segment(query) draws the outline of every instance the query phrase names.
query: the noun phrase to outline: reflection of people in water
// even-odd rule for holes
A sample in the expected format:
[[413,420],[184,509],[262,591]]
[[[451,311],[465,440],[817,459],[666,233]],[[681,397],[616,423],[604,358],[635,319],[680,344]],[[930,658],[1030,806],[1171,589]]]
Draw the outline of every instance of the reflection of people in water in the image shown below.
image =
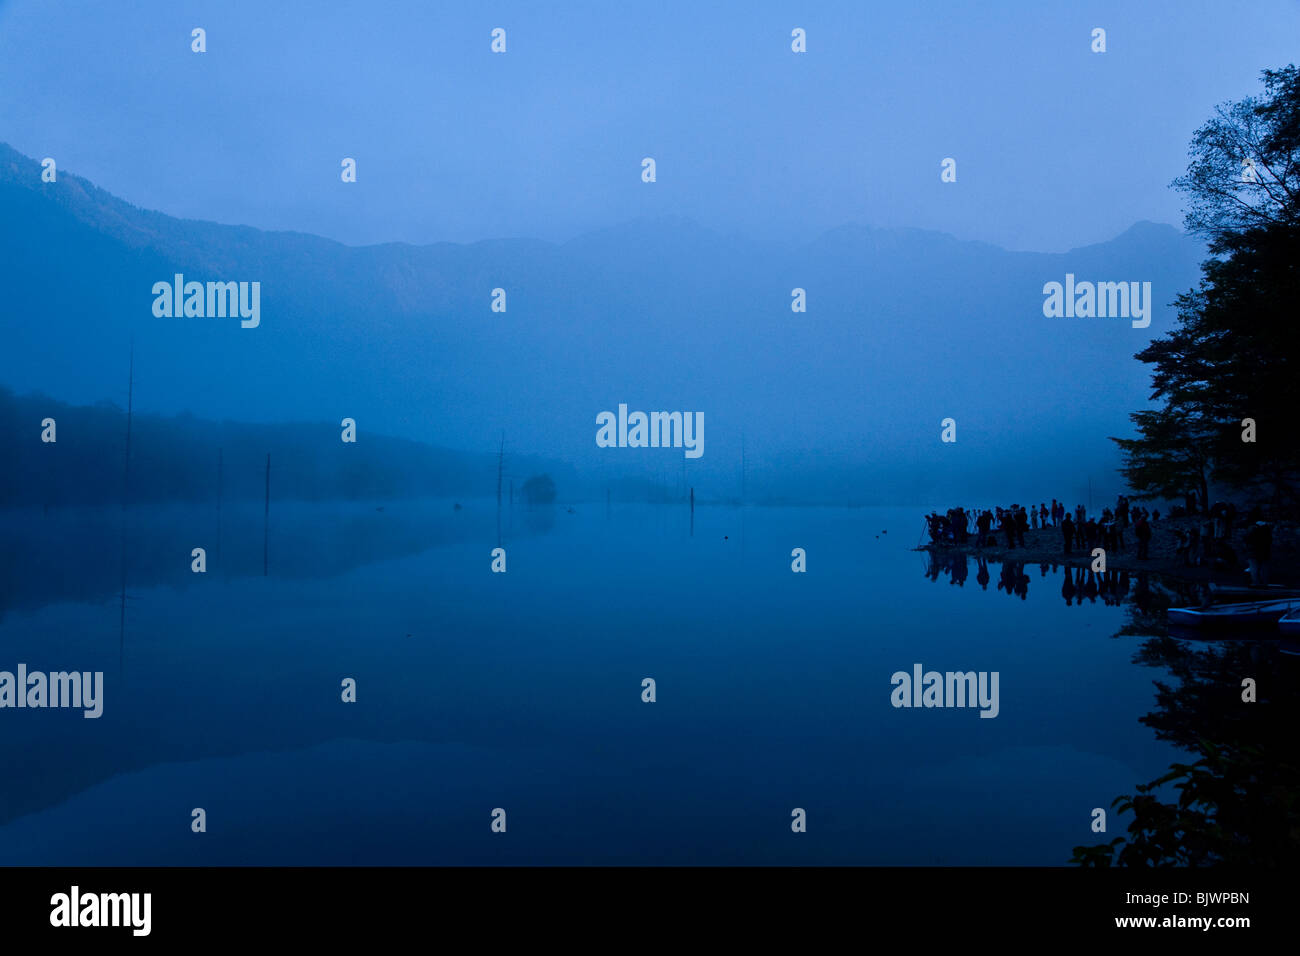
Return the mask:
[[1002,571],[998,585],[998,589],[1010,595],[1017,595],[1023,600],[1027,600],[1027,590],[1030,578],[1024,573],[1022,564],[1010,562],[1003,562]]
[[[1099,597],[1105,606],[1121,607],[1129,595],[1132,584],[1129,570],[1094,572],[1090,568],[1062,566],[1054,562],[1040,562],[1040,574],[1045,577],[1049,569],[1054,573],[1060,572],[1062,577],[1060,593],[1067,606],[1083,606],[1086,600],[1095,605]],[[963,553],[931,553],[926,564],[926,577],[937,582],[945,573],[951,585],[963,587],[969,576],[969,557]],[[1002,561],[996,590],[1026,601],[1030,577],[1023,562]],[[1137,587],[1134,603],[1145,612],[1152,598],[1149,582],[1145,574],[1139,573],[1136,579]],[[976,579],[981,589],[987,591],[991,576],[988,559],[976,554]]]
[[1123,593],[1127,591],[1127,574],[1112,570],[1097,574],[1099,595],[1107,606],[1117,606],[1122,602]]
[[951,583],[963,588],[968,574],[968,564],[966,555],[963,553],[958,554],[954,554],[952,558],[951,575]]
[[926,568],[926,577],[933,581],[937,581],[941,573],[947,573],[950,583],[962,587],[968,576],[968,563],[967,556],[963,553],[939,554],[931,551]]
[[[1148,574],[1138,571],[1134,579],[1126,569],[1095,572],[1085,567],[1061,566],[1054,562],[1043,562],[1039,565],[1041,575],[1045,577],[1049,568],[1052,572],[1061,574],[1060,594],[1067,607],[1082,607],[1086,601],[1095,605],[1099,597],[1105,606],[1122,607],[1133,589],[1133,603],[1142,614],[1151,613],[1153,596]],[[936,582],[943,573],[949,578],[949,584],[963,587],[969,575],[969,563],[966,554],[949,554],[937,555],[932,553],[926,565],[926,577]],[[1018,562],[1002,561],[997,586],[998,591],[1026,602],[1030,578],[1025,565]],[[988,559],[976,554],[976,580],[982,590],[987,591],[991,578]]]
[[1071,606],[1075,595],[1076,591],[1072,578],[1071,570],[1067,567],[1062,574],[1063,582],[1061,592],[1067,606]]
[[1143,614],[1150,613],[1153,599],[1153,595],[1150,587],[1149,574],[1145,572],[1139,572],[1137,576],[1137,582],[1133,601]]

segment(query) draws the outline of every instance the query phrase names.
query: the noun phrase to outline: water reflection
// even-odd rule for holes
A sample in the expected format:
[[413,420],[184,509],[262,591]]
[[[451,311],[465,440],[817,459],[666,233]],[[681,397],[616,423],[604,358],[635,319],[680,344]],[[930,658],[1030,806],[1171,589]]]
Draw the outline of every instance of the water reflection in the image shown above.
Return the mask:
[[1135,787],[1135,792],[1117,798],[1115,806],[1131,817],[1127,836],[1098,845],[1076,848],[1075,861],[1087,865],[1202,865],[1219,863],[1274,866],[1293,865],[1300,857],[1300,813],[1295,796],[1300,790],[1300,749],[1295,732],[1300,711],[1297,659],[1280,640],[1227,635],[1197,643],[1169,634],[1147,637],[1135,652],[1134,662],[1169,673],[1171,680],[1156,680],[1156,708],[1139,720],[1162,738],[1193,754],[1195,762],[1175,764],[1165,776]]
[[[73,521],[54,543],[25,531],[44,574],[4,556],[41,601],[62,589],[73,598],[0,621],[1,662],[107,671],[103,719],[40,711],[9,712],[0,750],[0,862],[191,863],[222,852],[221,862],[503,862],[474,840],[482,799],[515,799],[541,818],[574,821],[513,850],[512,862],[692,862],[702,857],[769,863],[1063,863],[1088,832],[1074,830],[1081,787],[1091,808],[1160,773],[1196,735],[1216,732],[1195,710],[1239,701],[1239,675],[1260,677],[1260,700],[1275,708],[1284,673],[1244,659],[1185,699],[1156,699],[1147,676],[1181,688],[1173,662],[1209,646],[1173,640],[1163,625],[1164,608],[1185,601],[1177,583],[1138,573],[1093,577],[1098,601],[1087,600],[1089,573],[1069,570],[1073,612],[1057,604],[1066,572],[1050,564],[1014,564],[970,558],[911,564],[911,553],[875,534],[893,521],[888,514],[774,508],[750,515],[748,556],[739,547],[737,510],[701,509],[692,539],[689,512],[654,507],[521,509],[502,525],[510,555],[509,576],[488,570],[497,527],[495,500],[410,507],[319,507],[272,518],[270,578],[261,577],[261,527],[228,524],[207,576],[188,571],[200,514],[178,516],[131,555],[164,586],[135,584],[137,603],[128,606],[126,670],[117,674],[117,607],[83,603],[87,579],[112,595],[117,585],[112,514],[83,551]],[[861,690],[907,661],[971,661],[1040,691],[990,721],[894,710],[886,694]],[[808,798],[862,824],[808,851],[769,826],[769,808],[791,780],[819,781]],[[670,668],[697,686],[667,711],[641,706],[639,680],[647,667]],[[185,839],[194,794],[223,803],[230,837],[198,846]],[[586,828],[592,813],[648,822],[670,800],[680,815],[615,831]],[[1028,804],[1053,808],[1030,820],[982,780],[1009,781]],[[806,629],[812,607],[826,638],[797,644],[808,666],[790,670],[791,637]],[[817,571],[794,576],[786,559],[793,541],[819,557]],[[719,831],[708,816],[717,805],[737,806],[745,825]],[[971,786],[957,794],[948,788],[955,762],[971,770]],[[357,678],[360,704],[339,702],[342,677]],[[1155,639],[1159,653],[1129,665],[1130,652]],[[176,843],[163,825],[182,806]],[[1151,709],[1168,715],[1165,725],[1138,719]],[[1114,810],[1108,839],[1127,824]],[[897,779],[920,781],[901,793]]]
[[[1085,568],[1040,564],[1040,578],[1060,574],[1060,596],[1070,608],[1100,603],[1125,609],[1125,620],[1113,638],[1138,640],[1132,662],[1155,671],[1155,708],[1135,719],[1159,738],[1193,755],[1193,761],[1173,764],[1166,773],[1115,798],[1109,832],[1125,831],[1107,841],[1076,847],[1073,862],[1093,866],[1295,865],[1300,855],[1300,741],[1300,660],[1295,643],[1270,630],[1197,632],[1169,627],[1167,614],[1169,607],[1200,604],[1205,596],[1200,586],[1146,572],[1095,572]],[[966,556],[949,554],[932,556],[925,575],[934,582],[946,575],[951,584],[961,585],[966,579]],[[1024,598],[1029,581],[1021,563],[1003,562],[998,575],[998,590]],[[986,589],[990,575],[985,560],[979,558],[977,580]]]
[[[1039,564],[1040,578],[1045,578],[1049,573],[1062,575],[1061,596],[1067,606],[1082,606],[1085,601],[1094,604],[1099,600],[1106,606],[1120,606],[1128,596],[1132,587],[1131,573],[1127,570],[1098,572],[1085,568],[1063,567],[1055,563],[1044,562]],[[966,554],[949,552],[942,553],[928,552],[925,576],[935,582],[945,575],[950,585],[964,587],[969,575],[969,558]],[[997,583],[997,591],[1023,600],[1027,599],[1030,580],[1025,563],[1011,561],[993,562],[1000,565]],[[976,581],[983,590],[988,590],[991,577],[987,559],[982,556],[974,556],[977,567]],[[1149,594],[1149,583],[1145,572],[1136,572],[1140,580],[1139,587]]]
[[[0,510],[0,622],[8,611],[32,611],[60,602],[101,603],[117,596],[122,577],[122,551],[126,553],[128,595],[162,585],[180,589],[195,585],[197,577],[191,570],[191,551],[198,546],[206,549],[207,579],[232,580],[263,576],[263,507],[227,505],[223,516],[212,509],[187,506],[146,506],[130,510],[124,520],[116,508]],[[440,499],[382,503],[342,502],[323,507],[308,503],[273,503],[269,526],[269,577],[280,579],[317,579],[340,575],[374,562],[407,556],[481,534],[494,515],[494,503],[470,501],[463,505]],[[550,532],[555,522],[550,508],[527,511],[520,532],[527,535]]]
[[[341,712],[334,704],[335,668],[363,666],[352,654],[336,664],[320,658],[325,647],[374,639],[419,640],[414,652],[430,654],[427,641],[439,630],[438,604],[423,597],[426,581],[411,582],[419,601],[392,622],[384,621],[388,581],[380,565],[475,541],[493,541],[495,501],[430,499],[395,502],[273,503],[269,523],[269,575],[263,576],[263,507],[227,506],[219,522],[215,510],[188,506],[141,506],[126,514],[127,589],[124,645],[119,643],[117,601],[121,584],[123,519],[118,509],[0,509],[0,670],[13,671],[17,663],[104,672],[109,704],[100,720],[64,720],[62,714],[32,710],[2,712],[13,730],[0,735],[0,824],[58,803],[100,781],[162,762],[228,756],[254,748],[307,747],[348,734],[386,739],[407,733],[373,711]],[[540,508],[507,532],[506,544],[551,530],[555,516]],[[265,694],[286,696],[296,703],[269,721],[260,709]],[[401,687],[403,674],[380,671],[367,681],[373,695],[385,681]],[[336,590],[338,579],[371,581],[364,594]],[[207,548],[205,573],[193,572],[191,553],[194,547]],[[446,728],[435,728],[423,734],[436,740]]]

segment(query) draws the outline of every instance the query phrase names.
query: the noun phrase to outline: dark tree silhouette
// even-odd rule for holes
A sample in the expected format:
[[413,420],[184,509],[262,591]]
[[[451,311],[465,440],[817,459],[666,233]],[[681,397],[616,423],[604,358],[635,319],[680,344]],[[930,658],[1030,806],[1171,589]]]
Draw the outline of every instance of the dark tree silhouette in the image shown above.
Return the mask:
[[522,493],[526,501],[530,504],[545,504],[554,503],[556,496],[556,490],[554,482],[549,473],[529,478],[522,487]]
[[[1288,423],[1297,390],[1293,347],[1295,305],[1300,295],[1300,71],[1292,66],[1264,73],[1265,97],[1223,106],[1193,138],[1189,171],[1174,184],[1189,195],[1188,230],[1209,239],[1212,257],[1203,264],[1201,285],[1177,297],[1178,326],[1135,356],[1152,367],[1152,398],[1164,401],[1161,409],[1133,413],[1138,438],[1114,438],[1126,456],[1121,472],[1139,497],[1175,497],[1190,490],[1206,497],[1211,479],[1239,487],[1267,484],[1276,505],[1293,498],[1300,465],[1300,434]],[[1248,419],[1253,423],[1253,441],[1243,441]]]

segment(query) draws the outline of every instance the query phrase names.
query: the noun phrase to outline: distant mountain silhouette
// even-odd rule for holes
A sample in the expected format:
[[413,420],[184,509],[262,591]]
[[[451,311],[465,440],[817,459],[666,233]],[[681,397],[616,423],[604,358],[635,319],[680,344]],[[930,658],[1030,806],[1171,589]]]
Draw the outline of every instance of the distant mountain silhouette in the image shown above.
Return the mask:
[[[0,385],[79,403],[125,399],[128,342],[135,336],[137,409],[257,422],[357,420],[359,428],[476,452],[490,451],[504,429],[511,449],[569,462],[596,485],[618,477],[677,477],[683,468],[681,450],[598,449],[594,416],[625,401],[635,408],[705,412],[705,456],[685,465],[690,481],[717,496],[738,492],[740,435],[745,432],[750,494],[863,501],[910,500],[932,494],[1075,494],[1090,475],[1105,488],[1117,484],[1109,435],[1128,433],[1127,416],[1148,394],[1147,370],[1131,357],[1172,321],[1167,303],[1196,282],[1204,248],[1171,226],[1140,222],[1110,241],[1058,254],[1012,252],[930,231],[844,225],[808,243],[756,241],[720,235],[684,219],[638,220],[557,244],[528,240],[351,247],[314,236],[178,219],[136,208],[66,171],[45,185],[37,162],[0,144],[0,263],[6,347],[0,353]],[[1085,281],[1151,281],[1157,306],[1150,328],[1134,330],[1126,319],[1047,319],[1042,314],[1042,285],[1069,272]],[[262,325],[244,330],[235,319],[153,317],[151,286],[176,274],[194,281],[260,281]],[[958,421],[958,443],[939,443],[940,419]],[[791,289],[807,289],[807,313],[791,312]],[[506,289],[507,312],[490,311],[492,289]]]

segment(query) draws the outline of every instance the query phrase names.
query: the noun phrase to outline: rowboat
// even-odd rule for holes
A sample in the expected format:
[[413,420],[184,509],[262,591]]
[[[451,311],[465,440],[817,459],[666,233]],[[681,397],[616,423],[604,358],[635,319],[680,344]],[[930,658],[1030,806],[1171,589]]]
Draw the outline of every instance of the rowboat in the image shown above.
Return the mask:
[[1281,585],[1270,585],[1262,587],[1241,586],[1225,585],[1210,583],[1208,587],[1213,601],[1227,601],[1232,600],[1240,602],[1252,600],[1272,600],[1277,599],[1300,598],[1300,589],[1285,588]]
[[1300,637],[1300,607],[1289,611],[1279,620],[1279,627],[1283,635],[1290,637]]
[[1168,613],[1168,620],[1172,624],[1188,627],[1224,627],[1272,625],[1293,609],[1300,609],[1300,598],[1244,603],[1225,604],[1199,608],[1171,608]]

